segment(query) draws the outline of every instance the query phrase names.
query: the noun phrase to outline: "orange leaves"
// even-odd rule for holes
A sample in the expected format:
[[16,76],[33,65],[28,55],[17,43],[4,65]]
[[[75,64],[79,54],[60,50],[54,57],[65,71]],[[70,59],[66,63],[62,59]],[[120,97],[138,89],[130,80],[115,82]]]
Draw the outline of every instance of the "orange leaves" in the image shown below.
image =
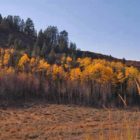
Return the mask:
[[95,64],[96,65],[93,64],[89,65],[83,72],[83,79],[90,80],[88,79],[92,80],[92,79],[97,81],[100,82],[106,82],[112,79],[113,72],[111,68],[110,67],[106,67],[103,65],[99,63]]
[[106,82],[111,81],[113,74],[112,68],[108,67],[104,67],[106,66],[100,64],[96,64],[95,67],[94,76],[95,74],[95,79],[97,79],[97,81],[102,82]]
[[133,79],[137,78],[139,74],[139,72],[136,68],[132,67],[128,67],[127,69],[126,67],[126,74],[125,72],[126,76],[127,77]]
[[30,65],[33,66],[36,64],[36,58],[34,57],[33,56],[30,60]]
[[20,59],[18,64],[19,68],[23,69],[22,70],[26,67],[26,63],[27,65],[30,61],[30,60],[27,54],[24,54]]
[[78,62],[80,67],[83,69],[81,73],[81,80],[83,81],[94,80],[98,82],[102,82],[102,83],[111,81],[113,76],[113,71],[111,67],[107,61],[98,59],[94,60],[93,60],[90,58],[87,57],[82,59],[80,58],[76,61]]
[[68,63],[71,63],[72,62],[72,58],[68,56],[66,59],[67,64]]
[[111,62],[110,66],[112,67],[115,72],[119,72],[123,70],[125,66],[120,62]]
[[125,73],[124,73],[121,71],[119,71],[117,75],[117,81],[121,83],[123,83],[126,78]]
[[48,64],[44,59],[40,59],[42,60],[39,60],[38,69],[40,71],[45,71],[50,68],[50,64]]
[[[100,101],[104,103],[112,98],[113,99],[117,94],[121,95],[137,92],[135,83],[135,79],[139,76],[139,72],[136,68],[132,67],[128,67],[120,62],[114,62],[98,59],[94,59],[86,57],[87,58],[80,58],[76,60],[75,59],[65,55],[63,57],[60,53],[57,58],[56,64],[50,64],[47,62],[47,58],[49,61],[49,57],[46,57],[46,60],[39,57],[29,57],[26,53],[22,55],[20,54],[24,52],[17,53],[17,52],[13,53],[15,50],[8,50],[0,49],[0,79],[5,78],[7,83],[9,82],[6,77],[11,77],[16,79],[17,83],[12,86],[13,81],[10,82],[12,88],[15,88],[19,81],[20,84],[19,91],[23,89],[24,92],[28,94],[28,92],[35,93],[37,95],[41,93],[41,96],[54,98],[56,101],[57,97],[60,103],[62,97],[62,101],[66,98],[72,101],[73,98],[77,103],[78,98],[81,103],[88,103],[88,105],[93,104],[98,104],[97,101],[101,105]],[[99,96],[94,96],[95,93]],[[8,65],[10,61],[11,65]],[[115,92],[115,96],[114,95]]]
[[80,68],[75,68],[71,70],[70,73],[70,79],[73,80],[80,80],[81,78],[81,73],[82,75]]
[[6,66],[8,65],[10,58],[10,54],[8,50],[6,50],[4,56],[3,64]]
[[19,65],[24,65],[24,64],[29,62],[30,60],[27,54],[25,54],[20,58],[19,63]]
[[92,59],[87,57],[84,58],[80,59],[82,58],[78,58],[77,62],[78,62],[80,67],[86,67],[92,63]]
[[50,70],[51,73],[49,73],[53,75],[52,76],[54,80],[64,78],[65,77],[65,73],[63,68],[62,67],[57,65],[53,65],[51,68],[51,72]]
[[33,72],[39,72],[40,71],[45,72],[50,68],[50,64],[46,63],[48,62],[43,59],[38,59],[34,57],[33,56],[30,60],[30,65],[32,73]]
[[14,49],[4,49],[0,48],[0,67],[5,66],[3,67],[8,67],[10,63],[11,60],[10,59],[11,55],[14,53]]
[[[123,64],[119,62],[112,62],[104,60],[98,59],[92,59],[87,57],[83,58],[79,58],[74,62],[70,56],[65,57],[67,56],[60,57],[60,60],[59,60],[61,65],[57,65],[55,64],[51,65],[44,59],[37,57],[38,58],[34,57],[29,58],[29,57],[26,53],[21,56],[21,57],[18,62],[18,63],[15,67],[18,66],[19,70],[23,72],[27,72],[31,74],[38,73],[42,73],[42,71],[44,75],[51,76],[51,78],[55,79],[61,79],[84,82],[91,80],[93,80],[100,83],[104,83],[111,82],[114,86],[114,84],[123,83],[126,79],[130,79],[133,80],[138,76],[139,76],[139,72],[136,68],[132,67],[128,67]],[[15,51],[12,49],[0,49],[0,68],[4,69],[7,73],[11,73],[14,72],[14,67],[10,67],[8,70],[10,57],[14,52]]]

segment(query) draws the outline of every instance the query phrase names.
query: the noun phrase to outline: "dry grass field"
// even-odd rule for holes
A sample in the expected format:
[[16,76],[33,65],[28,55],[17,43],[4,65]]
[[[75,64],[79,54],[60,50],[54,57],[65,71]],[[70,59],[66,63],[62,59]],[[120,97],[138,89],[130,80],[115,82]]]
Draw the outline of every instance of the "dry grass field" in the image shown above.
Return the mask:
[[136,109],[127,109],[123,110],[115,109],[97,109],[89,107],[81,107],[73,105],[60,105],[52,104],[36,103],[32,104],[30,103],[23,106],[9,107],[0,107],[0,140],[28,140],[32,139],[37,140],[95,140],[133,140],[140,139],[140,112]]

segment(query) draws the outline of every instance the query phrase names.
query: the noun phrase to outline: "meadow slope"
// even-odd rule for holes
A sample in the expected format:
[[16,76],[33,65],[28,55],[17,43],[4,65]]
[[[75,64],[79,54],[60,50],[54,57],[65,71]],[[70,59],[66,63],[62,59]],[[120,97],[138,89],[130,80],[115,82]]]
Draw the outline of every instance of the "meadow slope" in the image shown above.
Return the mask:
[[136,109],[127,110],[129,109],[124,110],[112,109],[111,110],[105,109],[98,109],[86,107],[81,107],[73,105],[60,105],[52,104],[36,103],[32,104],[26,104],[22,106],[17,107],[0,107],[0,140],[28,140],[32,139],[39,140],[91,140],[95,139],[110,140],[108,139],[115,140],[127,139],[132,140],[140,139],[140,130],[139,132],[140,124],[140,112]]

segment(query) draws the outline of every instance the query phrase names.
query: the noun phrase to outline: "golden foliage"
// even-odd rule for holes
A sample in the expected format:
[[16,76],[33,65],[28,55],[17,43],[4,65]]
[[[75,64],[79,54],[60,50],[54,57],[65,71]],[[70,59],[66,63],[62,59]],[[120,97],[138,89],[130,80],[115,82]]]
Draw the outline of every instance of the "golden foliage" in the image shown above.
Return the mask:
[[22,70],[24,70],[26,66],[26,63],[27,65],[30,61],[30,59],[27,54],[23,54],[23,55],[20,59],[18,63],[18,67]]
[[10,56],[9,51],[5,51],[3,63],[6,67],[7,66],[9,62],[10,58]]
[[68,56],[66,59],[67,64],[68,63],[71,63],[72,62],[72,58]]
[[53,75],[52,76],[54,80],[64,78],[65,77],[65,73],[63,68],[62,67],[55,64],[51,67],[51,71],[50,72],[52,73],[49,73]]
[[99,63],[97,63],[94,65],[92,64],[88,66],[87,67],[83,72],[83,79],[87,79],[88,81],[88,79],[92,80],[92,79],[97,81],[100,82],[107,82],[111,80],[113,75],[113,72],[111,68],[110,67],[106,67],[103,65]]
[[80,59],[82,58],[78,58],[77,62],[79,63],[79,66],[84,67],[86,67],[92,63],[92,59],[87,57],[84,58]]
[[38,66],[38,70],[41,71],[45,71],[49,69],[50,65],[51,64],[49,64],[43,59],[42,58],[39,62]]
[[125,72],[126,76],[127,77],[133,79],[134,79],[139,76],[139,71],[135,68],[131,66],[131,67],[126,68],[126,74]]
[[[61,57],[61,65],[51,65],[44,59],[33,57],[29,58],[29,57],[25,52],[20,58],[18,62],[17,67],[20,71],[25,72],[27,68],[29,73],[41,72],[44,72],[44,74],[52,76],[53,79],[59,79],[63,78],[71,80],[76,80],[84,82],[93,80],[100,83],[105,83],[109,82],[113,84],[122,83],[127,79],[129,79],[133,80],[139,76],[139,72],[136,68],[132,67],[128,67],[123,64],[120,62],[110,62],[105,60],[97,59],[92,59],[88,57],[82,58],[78,58],[75,63],[76,65],[77,66],[73,66],[73,61],[71,57],[70,56],[66,57],[66,56]],[[14,51],[14,49],[2,49],[1,47],[0,52],[0,68],[4,70],[7,73],[11,73],[15,72],[15,68],[13,67],[8,67],[11,66],[7,64],[9,64],[11,55],[13,55]]]
[[82,72],[81,74],[81,72],[80,68],[73,68],[75,69],[71,69],[70,74],[70,79],[73,80],[80,80]]

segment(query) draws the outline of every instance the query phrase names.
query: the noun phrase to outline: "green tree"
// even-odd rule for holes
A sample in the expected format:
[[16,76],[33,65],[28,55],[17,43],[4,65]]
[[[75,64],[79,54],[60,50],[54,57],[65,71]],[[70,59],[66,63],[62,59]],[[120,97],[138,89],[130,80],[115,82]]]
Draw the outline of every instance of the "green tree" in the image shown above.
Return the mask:
[[66,53],[68,49],[68,33],[66,31],[62,31],[61,33],[60,31],[59,40],[59,49],[61,53]]
[[8,15],[6,20],[8,25],[9,25],[10,28],[13,28],[13,16],[9,15]]
[[28,35],[30,36],[34,36],[35,34],[35,30],[33,21],[29,18],[26,20],[24,32]]
[[23,44],[21,40],[17,39],[15,39],[14,44],[14,48],[17,50],[25,49],[23,47]]
[[2,15],[0,13],[0,25],[2,21]]
[[2,21],[1,22],[1,27],[4,28],[9,29],[10,27],[9,26],[9,22],[8,24],[7,18],[4,17]]
[[70,43],[70,50],[75,51],[76,49],[76,44],[71,42]]
[[43,46],[41,50],[41,56],[45,58],[48,51],[48,48],[45,42],[44,42]]
[[10,46],[14,44],[14,38],[13,34],[10,34],[8,38],[8,45]]
[[58,31],[57,27],[53,26],[49,26],[44,32],[45,39],[48,47],[50,47],[50,51],[53,47],[57,46],[58,42]]
[[44,39],[44,35],[42,31],[43,30],[40,30],[37,37],[37,45],[41,47],[40,48],[43,46]]
[[40,56],[40,48],[37,44],[36,42],[34,45],[34,47],[32,52],[32,56],[35,57]]
[[13,23],[14,29],[19,31],[20,30],[20,26],[21,18],[18,16],[14,16],[13,19]]
[[24,32],[25,24],[24,20],[22,19],[19,26],[20,26],[20,29],[18,29],[22,32]]
[[52,49],[49,54],[48,57],[48,62],[51,64],[55,63],[56,57],[56,55],[54,49]]

